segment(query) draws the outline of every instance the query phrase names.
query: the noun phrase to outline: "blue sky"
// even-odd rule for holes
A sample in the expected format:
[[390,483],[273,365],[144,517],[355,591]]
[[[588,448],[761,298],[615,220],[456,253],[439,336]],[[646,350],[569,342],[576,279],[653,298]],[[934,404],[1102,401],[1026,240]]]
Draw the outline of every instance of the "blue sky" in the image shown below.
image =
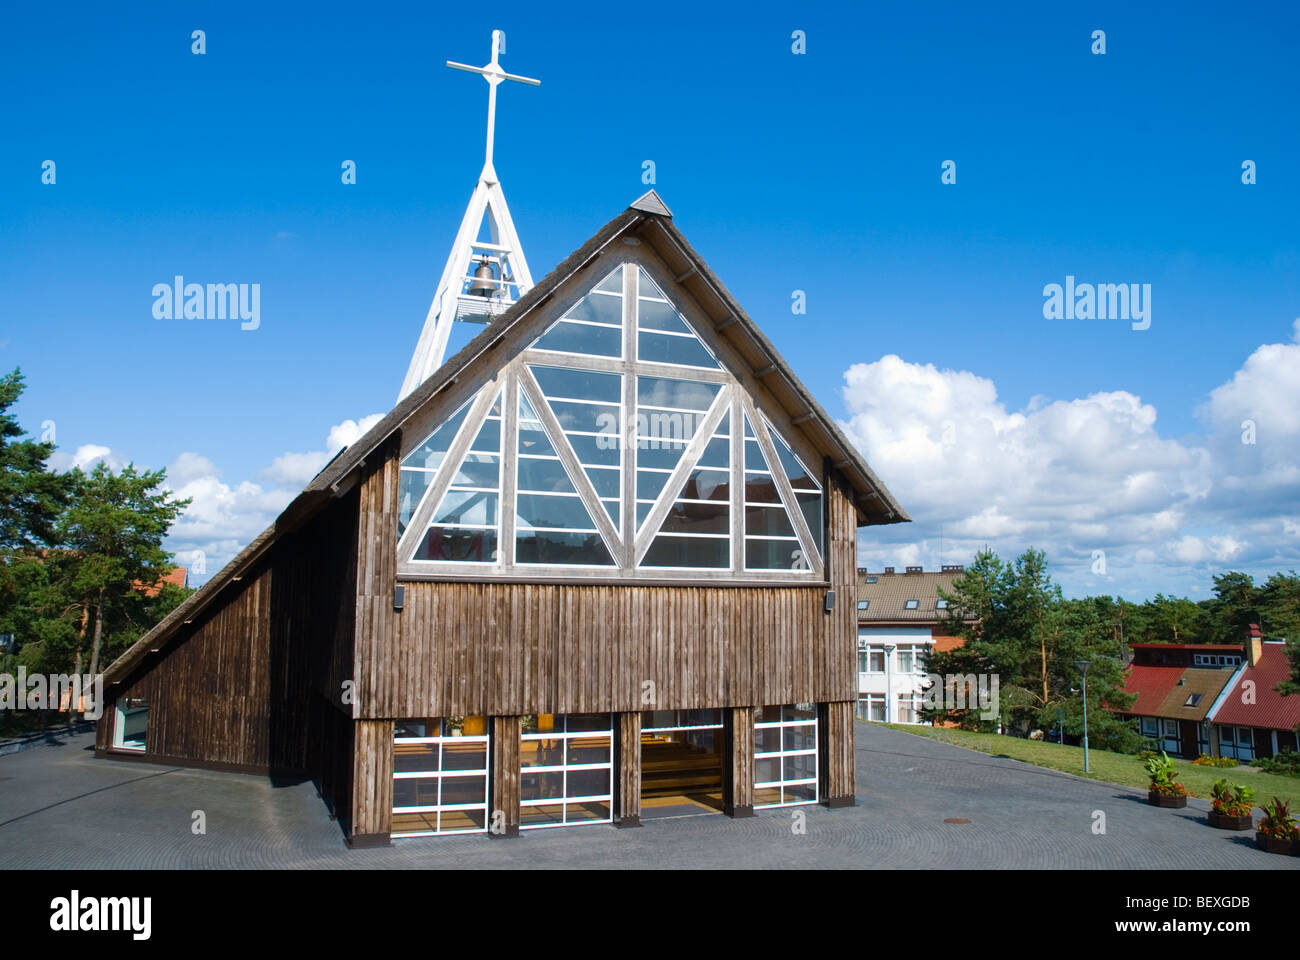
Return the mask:
[[[540,277],[642,192],[645,159],[679,226],[832,414],[839,417],[917,523],[863,535],[862,563],[937,562],[940,525],[949,563],[985,541],[1004,552],[1044,545],[1069,592],[1204,594],[1214,571],[1296,567],[1300,429],[1282,409],[1297,390],[1292,322],[1300,313],[1295,45],[1300,16],[1294,4],[1256,4],[1243,16],[1213,4],[722,4],[445,6],[215,4],[8,8],[0,35],[0,286],[0,364],[21,366],[30,384],[17,412],[30,429],[53,420],[61,452],[180,468],[212,513],[174,547],[246,542],[292,493],[287,474],[266,472],[288,452],[325,452],[331,427],[391,408],[481,161],[487,85],[443,61],[487,62],[492,27],[507,31],[506,70],[540,78],[541,87],[502,87],[495,161],[535,278]],[[231,321],[155,320],[150,289],[179,273],[191,281],[261,283],[261,328],[247,333]],[[1152,327],[1135,332],[1122,320],[1045,321],[1042,288],[1070,274],[1082,281],[1152,284]],[[1132,434],[1141,449],[1111,468],[1104,443],[1086,463],[1052,423],[1105,420],[1093,438]],[[1257,450],[1230,446],[1242,409],[1262,426]],[[953,422],[960,458],[915,443]],[[1018,462],[1029,479],[1015,496],[998,470]],[[341,161],[357,162],[357,185],[340,184]],[[791,315],[794,289],[807,291],[808,315]],[[206,30],[207,54],[191,54],[191,30]],[[1277,345],[1215,400],[1264,345]],[[956,161],[957,184],[940,183],[942,161]],[[1258,183],[1242,185],[1242,161],[1256,162]],[[42,161],[57,163],[57,183],[41,184]],[[1106,55],[1090,53],[1095,29],[1106,31]],[[807,54],[790,51],[795,29],[806,31]],[[1095,549],[1107,552],[1108,573],[1092,572]]]

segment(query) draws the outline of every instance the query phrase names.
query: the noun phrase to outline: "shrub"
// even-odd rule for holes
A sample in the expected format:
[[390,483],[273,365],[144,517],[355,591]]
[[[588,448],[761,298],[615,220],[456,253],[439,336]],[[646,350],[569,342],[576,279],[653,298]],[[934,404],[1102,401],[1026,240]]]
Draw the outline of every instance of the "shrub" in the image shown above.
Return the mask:
[[1212,785],[1212,810],[1220,815],[1233,817],[1248,816],[1252,813],[1254,792],[1250,786],[1231,783],[1221,777]]
[[1255,765],[1266,772],[1276,774],[1300,778],[1300,753],[1289,749],[1283,749],[1280,753],[1271,758],[1260,758],[1255,761]]
[[1182,796],[1187,794],[1185,787],[1176,781],[1178,774],[1175,769],[1176,762],[1162,750],[1160,757],[1152,757],[1146,760],[1145,767],[1150,777],[1150,790],[1154,793],[1170,796]]
[[1263,806],[1265,817],[1257,825],[1257,831],[1267,837],[1282,840],[1293,840],[1300,839],[1300,830],[1296,825],[1296,818],[1289,813],[1290,802],[1274,797],[1271,803]]
[[1192,761],[1193,765],[1221,768],[1236,767],[1237,761],[1230,757],[1216,757],[1205,754],[1202,754]]

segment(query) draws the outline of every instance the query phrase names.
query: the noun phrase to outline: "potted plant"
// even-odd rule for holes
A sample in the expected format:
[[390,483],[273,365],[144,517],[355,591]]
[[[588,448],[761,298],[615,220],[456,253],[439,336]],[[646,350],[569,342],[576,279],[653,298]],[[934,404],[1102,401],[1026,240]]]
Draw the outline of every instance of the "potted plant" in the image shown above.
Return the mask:
[[1259,849],[1272,853],[1295,854],[1300,842],[1300,829],[1296,825],[1296,818],[1290,814],[1289,802],[1274,796],[1271,804],[1265,804],[1263,808],[1265,816],[1256,826],[1256,844]]
[[1175,761],[1168,757],[1167,752],[1161,751],[1161,756],[1147,759],[1145,767],[1150,777],[1148,802],[1153,805],[1172,808],[1182,808],[1186,806],[1187,792],[1183,785],[1176,781],[1178,774],[1174,771]]
[[1212,789],[1211,810],[1208,817],[1210,826],[1221,829],[1234,830],[1249,830],[1253,824],[1252,812],[1254,791],[1249,786],[1230,783],[1223,777],[1214,782]]

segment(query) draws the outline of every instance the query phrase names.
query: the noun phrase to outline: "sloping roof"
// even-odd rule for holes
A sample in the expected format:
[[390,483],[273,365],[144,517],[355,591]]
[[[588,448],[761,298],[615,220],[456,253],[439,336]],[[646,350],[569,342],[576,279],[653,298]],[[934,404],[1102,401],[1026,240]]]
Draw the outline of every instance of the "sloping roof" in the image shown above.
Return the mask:
[[[1212,718],[1217,723],[1261,727],[1282,730],[1293,730],[1300,722],[1300,695],[1284,696],[1274,690],[1279,683],[1289,678],[1289,664],[1284,643],[1263,643],[1260,661],[1255,666],[1247,666],[1241,671],[1235,683],[1227,690]],[[1242,684],[1247,681],[1254,682],[1254,704],[1242,703]]]
[[[1232,679],[1233,671],[1224,669],[1135,665],[1130,667],[1125,684],[1125,692],[1137,694],[1137,699],[1131,707],[1125,709],[1124,713],[1182,720],[1203,721],[1219,694]],[[1194,705],[1188,705],[1187,700],[1193,695],[1199,695],[1199,701]]]
[[668,208],[652,189],[610,221],[409,394],[359,440],[336,456],[268,527],[202,587],[117,659],[105,673],[106,682],[117,683],[150,649],[157,649],[175,629],[198,614],[234,577],[250,567],[284,533],[298,527],[333,497],[344,493],[367,457],[433,398],[461,377],[474,377],[484,369],[495,370],[494,351],[532,310],[548,300],[564,282],[623,236],[648,244],[675,273],[676,280],[713,319],[718,336],[724,339],[741,355],[812,445],[827,456],[853,487],[860,525],[906,522],[911,520],[835,422],[788,367],[767,338],[673,224]]
[[166,573],[154,584],[146,585],[138,581],[134,583],[135,588],[140,590],[148,597],[156,596],[165,584],[170,584],[184,588],[188,586],[188,570],[184,567],[176,567],[171,569]]
[[[857,610],[859,623],[886,622],[891,623],[914,622],[918,624],[938,624],[945,618],[945,611],[936,608],[939,586],[951,593],[953,581],[965,573],[961,570],[902,573],[859,573],[855,599],[870,601],[867,610]],[[918,600],[917,609],[908,609],[906,605],[909,600]],[[875,577],[876,583],[865,582],[867,577]]]
[[1124,688],[1127,693],[1136,694],[1137,698],[1131,707],[1125,709],[1125,712],[1138,715],[1157,716],[1157,711],[1166,698],[1170,690],[1175,688],[1184,668],[1175,666],[1150,666],[1134,665],[1129,668]]

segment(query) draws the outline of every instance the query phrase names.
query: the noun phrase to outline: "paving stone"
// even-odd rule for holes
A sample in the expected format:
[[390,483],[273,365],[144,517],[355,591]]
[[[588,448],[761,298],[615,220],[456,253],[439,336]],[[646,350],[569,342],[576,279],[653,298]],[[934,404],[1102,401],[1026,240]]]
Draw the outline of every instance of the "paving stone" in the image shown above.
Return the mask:
[[[348,850],[310,782],[274,783],[266,777],[94,759],[91,733],[0,758],[0,868],[549,868],[843,868],[1300,869],[1300,860],[1256,851],[1252,834],[1213,830],[1204,823],[1208,803],[1193,798],[1183,811],[1150,807],[1141,791],[1079,778],[868,724],[857,723],[857,806],[832,810],[817,806],[760,811],[753,819],[735,820],[716,815],[652,821],[633,831],[601,826],[526,831],[519,839],[497,840],[481,835],[400,840],[387,848]],[[206,813],[207,835],[190,832],[195,809]],[[1106,834],[1093,835],[1094,810],[1106,814]],[[800,815],[807,832],[791,830]],[[969,824],[944,823],[947,818],[969,819]]]

